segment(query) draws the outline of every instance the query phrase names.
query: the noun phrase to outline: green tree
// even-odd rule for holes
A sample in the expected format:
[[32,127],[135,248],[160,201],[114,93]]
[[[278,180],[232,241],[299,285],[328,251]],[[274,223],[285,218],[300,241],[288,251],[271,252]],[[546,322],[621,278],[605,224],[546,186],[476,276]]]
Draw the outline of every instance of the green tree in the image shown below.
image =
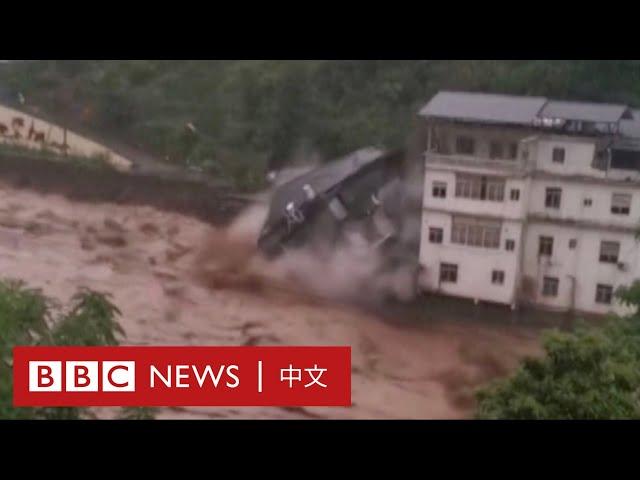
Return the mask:
[[[624,318],[612,316],[601,326],[581,325],[572,332],[551,331],[546,333],[543,344],[545,353],[543,357],[526,359],[512,377],[497,381],[478,392],[477,418],[485,419],[640,419],[640,319],[637,312]],[[622,303],[637,308],[640,298],[640,284],[636,282],[631,287],[621,289],[616,293]]]
[[[0,419],[73,419],[90,418],[94,416],[91,410],[84,408],[14,408],[12,404],[13,394],[12,388],[13,382],[11,365],[13,347],[17,345],[81,346],[119,345],[118,337],[124,335],[124,331],[115,319],[120,313],[116,306],[112,304],[107,295],[83,288],[73,296],[70,307],[64,313],[53,300],[44,296],[39,290],[29,288],[21,281],[0,281],[0,371]],[[153,411],[149,409],[124,409],[121,413],[122,418],[152,418]]]

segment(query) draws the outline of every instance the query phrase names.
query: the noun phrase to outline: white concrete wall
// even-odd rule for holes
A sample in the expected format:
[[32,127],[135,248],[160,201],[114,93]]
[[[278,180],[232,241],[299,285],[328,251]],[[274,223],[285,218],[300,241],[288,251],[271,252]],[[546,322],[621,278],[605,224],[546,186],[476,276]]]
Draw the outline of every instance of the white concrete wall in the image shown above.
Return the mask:
[[[606,225],[634,228],[640,223],[640,186],[623,186],[586,183],[580,183],[564,181],[557,179],[535,179],[531,186],[531,195],[529,203],[529,213],[556,219],[575,221],[596,222]],[[612,197],[614,193],[631,194],[631,206],[629,215],[611,214]],[[561,188],[562,192],[560,209],[546,208],[545,203],[546,189],[550,187]],[[584,206],[584,199],[591,199],[591,206]]]
[[[0,130],[6,130],[3,136],[0,132],[0,142],[27,148],[37,149],[48,148],[54,153],[60,154],[63,152],[54,146],[64,144],[64,130],[60,126],[52,124],[26,113],[4,106],[0,105]],[[104,146],[75,133],[67,129],[66,140],[69,147],[68,154],[89,157],[99,154],[106,156],[110,164],[115,168],[124,172],[131,168],[132,162]],[[44,133],[45,141],[41,142],[27,139],[32,124],[35,131]],[[14,120],[19,118],[23,121],[24,127],[13,126]],[[19,138],[14,134],[18,134]]]
[[[541,137],[536,143],[536,170],[543,171],[563,175],[584,175],[598,177],[604,177],[604,172],[591,167],[595,153],[595,141],[583,138],[561,137],[551,137]],[[553,149],[557,147],[565,149],[565,159],[563,163],[555,163],[552,161],[553,157]]]
[[[619,185],[597,183],[603,179],[616,177],[591,167],[596,147],[595,141],[587,138],[563,137],[543,134],[536,137],[527,136],[529,157],[525,165],[528,171],[545,172],[555,177],[535,176],[520,176],[517,168],[510,171],[488,162],[460,162],[452,155],[450,164],[441,156],[431,163],[427,159],[425,171],[423,226],[420,261],[424,269],[419,282],[423,289],[468,298],[510,304],[517,293],[526,292],[528,302],[560,310],[572,308],[581,311],[599,313],[628,311],[614,299],[611,305],[596,303],[596,284],[612,285],[614,291],[621,285],[628,285],[640,277],[640,246],[631,230],[640,222],[640,184]],[[501,219],[502,227],[499,250],[451,243],[451,228],[453,215],[488,216]],[[505,177],[505,198],[503,203],[454,197],[456,172],[500,176]],[[453,143],[458,133],[473,136],[476,140],[477,161],[488,156],[488,142],[499,134],[471,128],[448,127],[446,137]],[[626,271],[616,264],[600,263],[600,243],[604,240],[621,242],[619,261],[626,264]],[[630,215],[617,215],[610,213],[613,193],[626,193],[632,195]],[[458,264],[458,283],[439,283],[439,267],[441,262]],[[562,197],[559,210],[544,206],[547,187],[561,187]],[[559,278],[558,296],[553,297],[542,296],[543,276]],[[553,254],[550,258],[538,255],[540,235],[554,237]],[[429,244],[429,230],[431,226],[443,228],[443,244]],[[432,194],[433,181],[447,184],[447,198],[435,198]],[[503,285],[491,284],[492,270],[503,270],[506,278]],[[562,164],[552,162],[554,147],[565,148],[565,158]],[[520,189],[520,201],[511,201],[509,191],[514,188]],[[516,241],[515,251],[507,251],[504,244],[508,238]],[[578,241],[574,250],[569,248],[570,239]],[[586,198],[591,199],[591,206],[583,205]],[[456,151],[451,143],[451,154]],[[564,226],[556,221],[567,221]]]
[[[513,302],[517,282],[519,249],[521,242],[521,223],[512,221],[504,221],[501,230],[500,247],[495,249],[455,244],[451,242],[452,214],[425,211],[423,217],[420,262],[423,268],[419,282],[423,290],[487,301],[509,304]],[[458,264],[458,283],[439,283],[440,262]],[[443,244],[429,243],[429,227],[438,227],[443,229]],[[502,270],[506,273],[503,285],[492,284],[492,270]],[[506,251],[505,246],[506,239],[513,239],[516,243],[515,251]]]
[[[471,126],[458,125],[452,126],[442,125],[434,128],[433,133],[433,139],[439,139],[441,145],[451,154],[456,154],[456,138],[459,136],[473,137],[475,145],[475,152],[474,157],[490,159],[490,145],[492,141],[499,141],[503,146],[503,151],[505,155],[508,153],[508,143],[518,143],[524,138],[530,135],[530,132],[525,132],[521,130],[508,130],[497,128],[479,128]],[[505,159],[504,161],[508,162],[511,160]],[[520,153],[518,150],[518,157]]]
[[[514,178],[505,178],[505,193],[503,202],[462,198],[455,197],[456,175],[455,171],[444,171],[432,170],[427,166],[427,170],[423,200],[424,207],[428,209],[439,209],[458,212],[461,214],[498,216],[513,219],[523,218],[526,214],[527,200],[527,180]],[[433,182],[442,182],[447,184],[447,197],[443,199],[432,195]],[[512,189],[520,189],[520,198],[517,202],[511,200],[510,193]],[[461,173],[469,174],[471,169],[460,169]]]
[[[524,248],[524,268],[525,276],[532,278],[535,283],[534,296],[529,301],[564,311],[572,306],[579,311],[605,313],[612,311],[625,314],[625,309],[615,301],[611,306],[595,303],[596,287],[598,283],[612,285],[615,289],[621,285],[629,285],[640,276],[640,245],[631,234],[592,230],[546,224],[531,223],[527,226]],[[616,264],[603,263],[599,262],[600,244],[602,240],[620,242],[620,250],[619,261],[628,265],[628,271],[621,271]],[[550,276],[559,278],[558,297],[542,297],[543,277]],[[552,257],[538,256],[540,235],[554,238]],[[577,239],[577,244],[574,250],[569,248],[569,239]],[[572,278],[575,279],[575,294],[572,294]]]

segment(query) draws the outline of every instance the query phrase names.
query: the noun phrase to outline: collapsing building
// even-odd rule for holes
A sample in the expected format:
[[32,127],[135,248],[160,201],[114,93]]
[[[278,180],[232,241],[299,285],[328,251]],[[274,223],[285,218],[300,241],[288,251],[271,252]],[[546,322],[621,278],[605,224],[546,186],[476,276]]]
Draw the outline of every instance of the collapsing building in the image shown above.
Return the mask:
[[424,186],[419,285],[422,290],[515,306],[520,303],[535,304],[556,309],[601,313],[625,310],[613,294],[618,286],[630,284],[640,276],[640,245],[636,239],[640,214],[640,114],[623,105],[555,101],[544,98],[466,93],[440,92],[419,112],[426,122],[425,182]]
[[269,211],[258,241],[259,249],[270,258],[298,248],[329,248],[346,243],[380,251],[385,261],[382,269],[395,268],[399,265],[410,265],[417,273],[418,263],[419,235],[410,236],[404,235],[407,206],[408,200],[403,182],[404,150],[386,151],[371,147],[359,150],[311,171],[302,174],[276,187],[271,197]]

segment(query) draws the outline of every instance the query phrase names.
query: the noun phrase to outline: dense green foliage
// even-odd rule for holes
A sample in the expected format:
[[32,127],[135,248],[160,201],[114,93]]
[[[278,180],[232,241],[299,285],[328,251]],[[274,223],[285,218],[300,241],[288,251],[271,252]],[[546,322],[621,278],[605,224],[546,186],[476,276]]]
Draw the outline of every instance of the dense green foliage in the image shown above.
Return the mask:
[[[84,288],[73,296],[70,307],[63,312],[51,299],[44,297],[40,291],[26,287],[22,282],[0,281],[0,419],[75,419],[92,417],[91,411],[83,408],[13,408],[12,403],[12,377],[11,373],[12,351],[13,346],[37,345],[50,346],[114,346],[119,344],[118,336],[125,334],[115,318],[120,313],[105,295]],[[151,418],[151,413],[146,409],[123,409],[122,418]]]
[[[536,95],[584,100],[623,102],[640,107],[640,61],[453,61],[435,60],[413,61],[276,61],[160,61],[140,60],[136,61],[47,61],[11,63],[0,67],[0,89],[6,98],[17,98],[18,92],[23,94],[28,104],[40,106],[45,111],[78,119],[97,132],[109,132],[180,164],[201,167],[246,188],[259,185],[268,164],[276,166],[312,152],[328,158],[365,145],[378,144],[390,146],[402,145],[413,130],[417,111],[440,89],[450,89]],[[186,127],[189,122],[195,127],[195,132]]]
[[[580,326],[570,333],[555,331],[547,332],[544,338],[545,357],[525,360],[517,372],[510,378],[498,381],[479,391],[477,417],[486,419],[640,419],[640,315],[636,313],[625,318],[612,317],[602,326]],[[637,307],[640,303],[640,282],[629,287],[621,288],[618,293],[620,300],[628,305]]]

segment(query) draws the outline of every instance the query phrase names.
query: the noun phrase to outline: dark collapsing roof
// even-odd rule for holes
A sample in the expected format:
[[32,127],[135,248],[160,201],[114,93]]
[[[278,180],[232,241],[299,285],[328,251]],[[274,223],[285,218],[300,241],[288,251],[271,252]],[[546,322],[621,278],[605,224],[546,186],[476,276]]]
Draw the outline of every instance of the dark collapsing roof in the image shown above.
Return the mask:
[[358,172],[365,166],[380,158],[385,153],[381,150],[373,147],[368,147],[356,151],[324,166],[297,177],[278,188],[272,196],[270,210],[268,215],[267,224],[282,216],[288,204],[292,202],[298,206],[308,200],[304,186],[309,185],[317,196],[325,193],[332,188]]
[[574,102],[549,100],[543,97],[535,97],[442,91],[435,95],[431,100],[420,112],[420,116],[454,120],[486,123],[509,124],[529,126],[542,119],[556,119],[600,123],[616,123],[622,120],[633,120],[633,113],[628,106],[600,103]]

